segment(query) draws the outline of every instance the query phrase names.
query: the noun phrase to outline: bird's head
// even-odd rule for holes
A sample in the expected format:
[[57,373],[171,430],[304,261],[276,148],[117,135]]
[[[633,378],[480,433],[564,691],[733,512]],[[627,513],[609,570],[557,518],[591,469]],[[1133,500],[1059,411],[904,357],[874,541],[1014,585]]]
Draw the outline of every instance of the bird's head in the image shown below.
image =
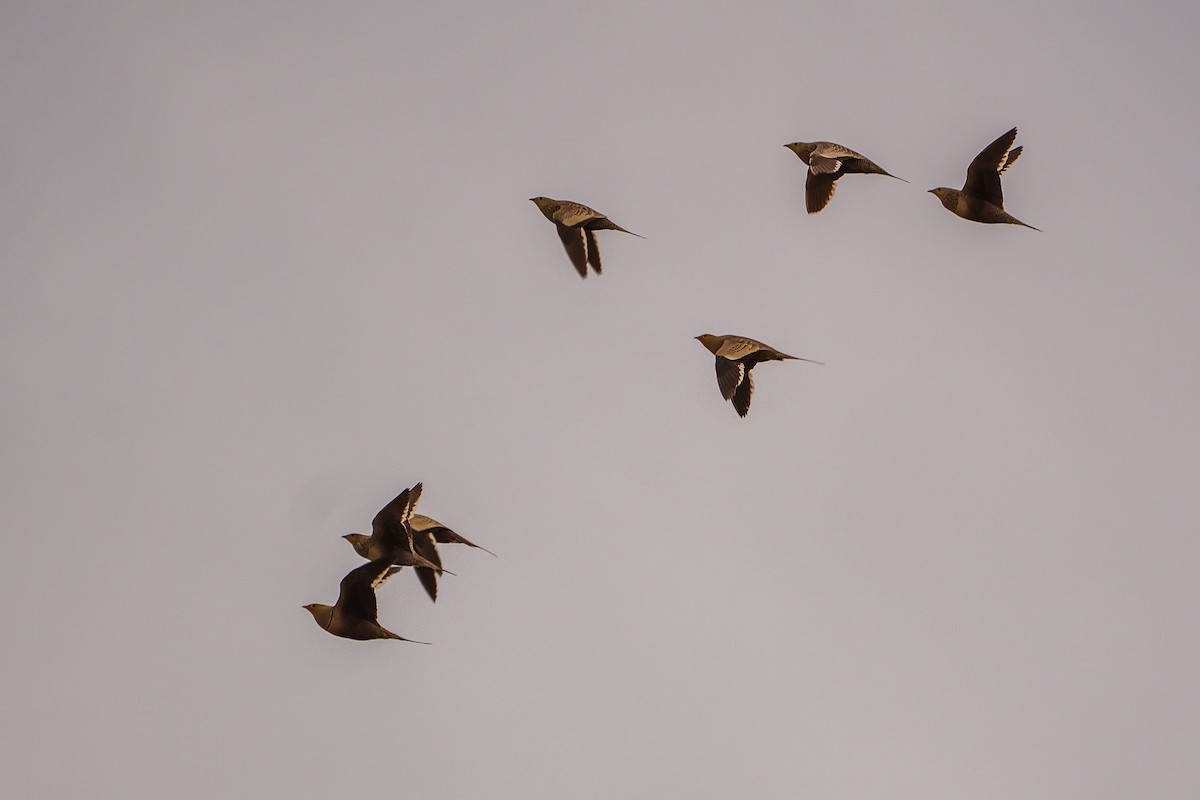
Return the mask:
[[952,189],[947,187],[940,187],[928,190],[928,192],[934,194],[946,208],[953,211],[958,199],[959,190]]
[[791,150],[806,163],[808,163],[809,157],[814,147],[814,143],[802,142],[793,142],[784,146]]
[[302,606],[311,613],[315,621],[323,627],[327,627],[332,616],[333,607],[327,605],[316,603],[312,603]]
[[716,351],[719,346],[719,337],[711,334],[703,334],[694,337],[711,352],[716,353]]
[[553,220],[553,214],[559,205],[559,201],[543,196],[529,198],[547,218]]
[[342,537],[350,543],[358,554],[364,558],[369,558],[368,554],[370,537],[359,533],[350,533]]

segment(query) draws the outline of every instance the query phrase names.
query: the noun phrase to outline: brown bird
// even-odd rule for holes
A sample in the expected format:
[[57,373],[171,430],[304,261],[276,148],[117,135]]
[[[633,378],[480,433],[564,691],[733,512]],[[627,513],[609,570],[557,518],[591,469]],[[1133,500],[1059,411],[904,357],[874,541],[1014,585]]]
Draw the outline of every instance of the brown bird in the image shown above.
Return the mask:
[[413,641],[392,632],[379,625],[375,589],[381,585],[398,570],[387,558],[363,565],[350,572],[341,580],[339,598],[334,606],[312,603],[304,606],[312,615],[319,625],[333,635],[354,640],[391,639],[405,641]]
[[343,536],[359,554],[371,561],[386,560],[397,566],[424,567],[441,572],[442,568],[415,552],[410,519],[424,487],[418,482],[413,488],[404,490],[377,513],[372,522],[372,532],[370,536],[358,533],[351,533]]
[[[439,522],[425,515],[413,514],[409,521],[413,534],[414,551],[438,567],[442,564],[437,545],[450,543],[461,544],[476,548],[495,556],[491,551],[471,542]],[[419,579],[432,600],[436,602],[438,585],[438,573],[433,569],[417,566],[415,570]]]
[[748,412],[754,387],[751,371],[756,364],[766,361],[781,360],[801,360],[817,364],[822,362],[787,355],[761,342],[743,336],[703,334],[695,337],[715,356],[718,385],[724,399],[731,401],[739,416],[745,417]]
[[989,224],[1002,223],[1019,225],[1036,230],[1040,230],[1017,219],[1006,212],[1003,207],[1003,196],[1000,177],[1016,162],[1024,147],[1012,147],[1018,132],[1015,127],[990,144],[974,158],[968,168],[966,180],[962,190],[940,187],[928,191],[938,197],[944,207],[964,219]]
[[811,142],[795,142],[784,146],[793,151],[809,168],[806,180],[806,207],[809,214],[820,212],[831,200],[836,190],[836,182],[843,174],[880,174],[908,182],[891,174],[864,156],[839,144],[823,141]]
[[[433,566],[413,565],[420,581],[432,599],[436,602],[437,588],[437,577],[442,568],[442,564],[436,543],[446,544],[450,543],[463,544],[476,548],[495,556],[491,551],[473,543],[434,519],[420,514],[411,514],[408,519],[408,523],[413,532],[413,552]],[[348,540],[361,557],[371,559],[370,544],[373,538],[358,534],[349,534],[343,537]]]
[[614,230],[644,238],[615,224],[606,216],[584,205],[571,201],[553,199],[545,197],[535,197],[531,199],[547,219],[555,223],[558,234],[572,263],[583,279],[587,277],[587,264],[591,264],[597,274],[602,272],[600,255],[594,232],[600,230]]

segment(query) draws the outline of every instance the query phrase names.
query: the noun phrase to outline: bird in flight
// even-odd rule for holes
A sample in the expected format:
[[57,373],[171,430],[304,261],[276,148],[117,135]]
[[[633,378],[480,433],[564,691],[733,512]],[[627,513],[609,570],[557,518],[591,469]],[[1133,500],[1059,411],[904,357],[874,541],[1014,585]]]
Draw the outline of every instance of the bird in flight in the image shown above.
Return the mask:
[[831,200],[836,190],[836,182],[843,174],[878,174],[906,181],[891,174],[864,156],[840,144],[824,141],[810,142],[795,142],[784,146],[793,151],[809,168],[807,173],[805,198],[808,214],[814,214],[822,210]]
[[818,364],[823,362],[791,356],[756,340],[740,336],[703,334],[695,337],[715,356],[717,382],[723,398],[731,401],[739,416],[745,417],[748,412],[754,387],[751,371],[756,364],[766,361],[783,360],[800,360]]
[[961,190],[942,187],[929,190],[940,200],[944,207],[958,216],[968,220],[990,224],[1002,223],[1020,225],[1038,231],[1042,230],[1025,223],[1007,213],[1003,207],[1003,196],[1000,177],[1013,165],[1023,151],[1023,147],[1012,147],[1018,132],[1014,127],[991,143],[973,159],[968,168],[965,184]]
[[535,197],[530,200],[535,203],[544,216],[555,224],[559,236],[572,263],[582,278],[587,278],[589,262],[598,275],[602,271],[600,253],[596,242],[595,231],[604,230],[613,230],[644,238],[615,224],[606,216],[582,204],[565,200],[557,200],[545,197]]
[[382,627],[378,622],[376,589],[399,570],[387,558],[370,562],[351,571],[341,580],[339,598],[334,606],[313,603],[303,606],[311,613],[318,625],[334,635],[345,638],[357,640],[388,639],[411,641]]
[[[443,524],[425,515],[414,514],[408,519],[413,531],[413,540],[415,552],[440,568],[442,563],[437,544],[463,544],[472,548],[476,548],[495,556],[495,553],[471,542]],[[438,586],[438,572],[433,569],[419,566],[414,569],[431,600],[436,602]]]
[[422,567],[442,572],[441,566],[430,561],[415,551],[410,520],[423,488],[422,483],[417,483],[413,488],[404,490],[376,514],[372,522],[372,534],[351,533],[343,536],[361,556],[371,561],[386,560],[391,564],[399,566]]

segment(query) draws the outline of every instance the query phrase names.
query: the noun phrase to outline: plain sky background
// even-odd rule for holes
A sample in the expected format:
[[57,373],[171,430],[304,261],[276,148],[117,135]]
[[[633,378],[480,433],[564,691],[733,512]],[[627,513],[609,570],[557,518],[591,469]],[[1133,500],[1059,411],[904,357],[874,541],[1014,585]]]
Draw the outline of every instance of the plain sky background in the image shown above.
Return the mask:
[[[1200,432],[1198,171],[1200,5],[1193,3],[561,3],[5,3],[0,4],[0,497],[7,527],[0,565],[0,783],[9,797],[775,798],[929,800],[1193,798],[1200,795]],[[340,577],[361,562],[339,535],[368,529],[376,509],[418,479],[426,483],[420,509],[499,554],[444,547],[448,569],[436,606],[405,573],[380,592],[381,623],[431,645],[341,640],[321,632],[301,605],[335,600]],[[958,220],[924,190],[962,184],[971,157],[1014,124],[1026,152],[1004,180],[1007,209],[1046,233]],[[721,400],[702,332],[743,334],[826,364],[764,364],[747,420]],[[581,282],[532,195],[583,201],[648,239],[601,233],[606,272]],[[783,144],[816,138],[843,142],[912,183],[849,175],[824,213],[804,214],[803,165]]]

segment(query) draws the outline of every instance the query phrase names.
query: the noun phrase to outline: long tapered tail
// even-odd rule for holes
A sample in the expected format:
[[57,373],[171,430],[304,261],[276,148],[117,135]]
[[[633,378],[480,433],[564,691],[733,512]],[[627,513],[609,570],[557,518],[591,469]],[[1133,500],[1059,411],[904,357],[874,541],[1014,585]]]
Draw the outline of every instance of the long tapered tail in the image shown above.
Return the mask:
[[825,363],[811,359],[780,354],[784,356],[782,360],[800,360],[819,365],[826,365]]
[[586,224],[587,228],[593,230],[613,230],[626,233],[633,236],[645,239],[646,237],[623,228],[610,220],[605,218],[594,220]]

